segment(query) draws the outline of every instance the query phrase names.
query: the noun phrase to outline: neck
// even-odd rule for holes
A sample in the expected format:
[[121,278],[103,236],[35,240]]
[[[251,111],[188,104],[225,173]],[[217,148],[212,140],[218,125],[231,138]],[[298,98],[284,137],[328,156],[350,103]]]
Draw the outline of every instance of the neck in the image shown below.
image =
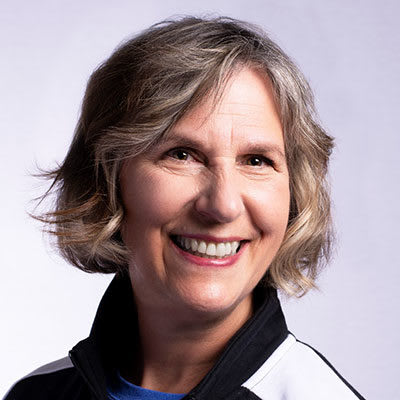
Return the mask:
[[232,310],[221,315],[205,316],[192,318],[182,313],[175,312],[172,318],[169,312],[152,309],[144,304],[137,304],[140,337],[141,341],[141,366],[131,367],[127,370],[122,371],[123,377],[145,388],[172,393],[186,393],[196,386],[211,369],[231,338],[252,315],[252,300],[250,296],[241,302]]

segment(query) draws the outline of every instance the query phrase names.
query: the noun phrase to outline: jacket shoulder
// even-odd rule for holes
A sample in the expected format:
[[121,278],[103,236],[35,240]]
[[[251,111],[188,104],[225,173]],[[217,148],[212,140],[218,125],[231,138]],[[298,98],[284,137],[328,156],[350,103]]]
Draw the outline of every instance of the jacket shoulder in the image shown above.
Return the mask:
[[288,400],[335,400],[355,400],[363,398],[333,367],[321,354],[308,345],[297,340],[291,333],[286,340],[285,340],[256,372],[256,373],[245,382],[243,386],[250,390],[262,399],[280,399],[284,398]]
[[85,386],[81,378],[68,356],[45,365],[35,370],[15,383],[6,394],[3,400],[21,400],[36,399],[45,400],[49,399],[56,400],[71,400],[87,398],[88,397],[80,397],[79,394],[85,392]]

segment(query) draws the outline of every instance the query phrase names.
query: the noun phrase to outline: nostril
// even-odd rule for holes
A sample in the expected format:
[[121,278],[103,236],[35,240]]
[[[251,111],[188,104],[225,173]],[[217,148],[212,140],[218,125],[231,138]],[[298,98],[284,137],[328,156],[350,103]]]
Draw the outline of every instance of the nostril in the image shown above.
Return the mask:
[[208,220],[212,222],[223,223],[231,222],[237,219],[241,215],[243,208],[241,204],[232,204],[232,199],[224,200],[208,198],[200,198],[196,203],[195,210],[196,208],[197,213],[204,217]]

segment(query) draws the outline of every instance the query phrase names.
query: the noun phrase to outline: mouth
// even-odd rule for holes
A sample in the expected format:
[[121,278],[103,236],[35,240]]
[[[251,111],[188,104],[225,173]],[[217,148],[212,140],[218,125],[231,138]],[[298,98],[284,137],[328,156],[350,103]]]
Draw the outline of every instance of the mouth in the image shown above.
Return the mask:
[[209,241],[177,235],[171,235],[170,237],[174,244],[186,253],[199,257],[209,259],[222,259],[234,256],[239,252],[241,248],[249,240],[233,241],[222,241],[217,242]]

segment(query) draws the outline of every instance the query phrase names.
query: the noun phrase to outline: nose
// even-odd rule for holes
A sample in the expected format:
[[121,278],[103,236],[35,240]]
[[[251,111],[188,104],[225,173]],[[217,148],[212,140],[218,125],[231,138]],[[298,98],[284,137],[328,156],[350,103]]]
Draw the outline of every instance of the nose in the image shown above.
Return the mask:
[[203,186],[195,203],[195,208],[197,213],[211,223],[226,223],[231,222],[238,218],[244,210],[244,205],[240,186],[234,171],[221,170],[205,178],[206,181]]

